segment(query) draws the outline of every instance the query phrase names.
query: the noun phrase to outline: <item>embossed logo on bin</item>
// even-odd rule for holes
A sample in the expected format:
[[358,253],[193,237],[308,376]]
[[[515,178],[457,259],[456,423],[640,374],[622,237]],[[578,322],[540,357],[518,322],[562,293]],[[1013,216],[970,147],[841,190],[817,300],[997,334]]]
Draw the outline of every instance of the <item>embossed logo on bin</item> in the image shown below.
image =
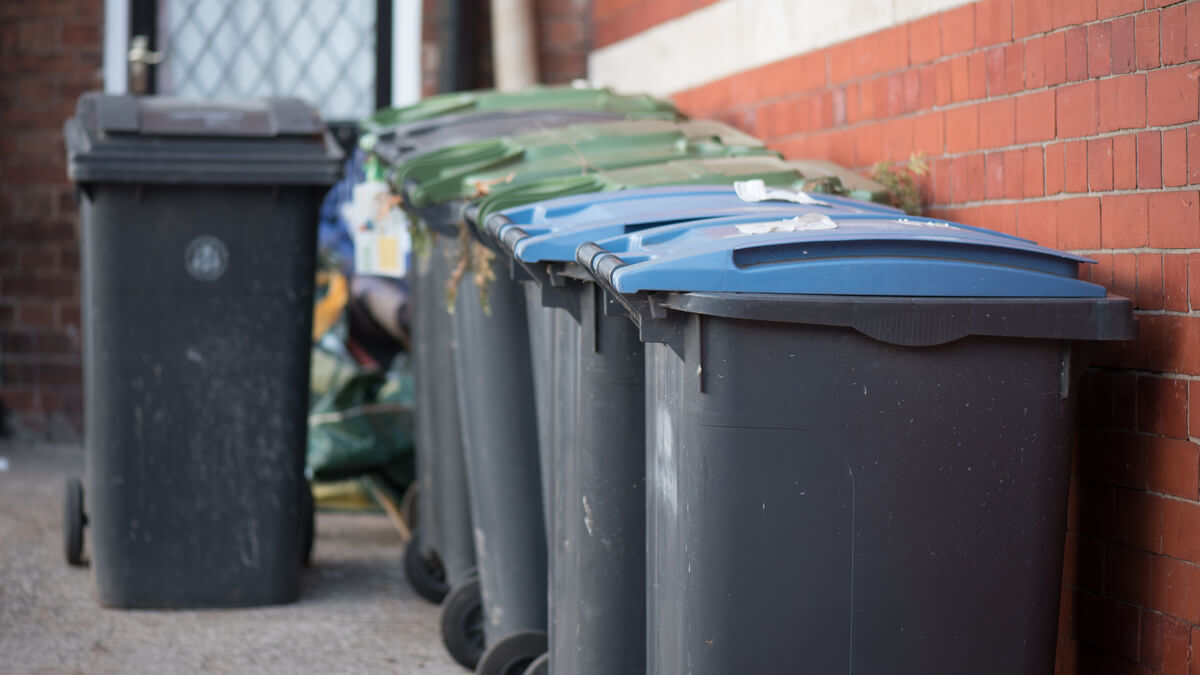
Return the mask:
[[192,277],[200,281],[214,281],[223,276],[228,266],[229,253],[227,248],[222,241],[212,236],[205,235],[193,239],[189,244],[185,253],[185,265],[188,272]]

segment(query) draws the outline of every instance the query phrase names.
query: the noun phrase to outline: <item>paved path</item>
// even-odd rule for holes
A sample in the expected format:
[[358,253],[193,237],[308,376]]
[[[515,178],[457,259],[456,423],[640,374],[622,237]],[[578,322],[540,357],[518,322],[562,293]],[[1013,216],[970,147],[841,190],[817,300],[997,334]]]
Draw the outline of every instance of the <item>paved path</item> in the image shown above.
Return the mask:
[[63,560],[60,523],[63,480],[82,471],[82,452],[76,447],[0,443],[0,673],[409,673],[423,675],[462,675],[467,672],[449,660],[437,634],[437,609],[416,596],[406,583],[400,563],[402,546],[396,533],[384,516],[319,514],[313,566],[304,573],[302,601],[292,606],[236,611],[115,611],[100,608],[93,599],[88,570],[69,568]]

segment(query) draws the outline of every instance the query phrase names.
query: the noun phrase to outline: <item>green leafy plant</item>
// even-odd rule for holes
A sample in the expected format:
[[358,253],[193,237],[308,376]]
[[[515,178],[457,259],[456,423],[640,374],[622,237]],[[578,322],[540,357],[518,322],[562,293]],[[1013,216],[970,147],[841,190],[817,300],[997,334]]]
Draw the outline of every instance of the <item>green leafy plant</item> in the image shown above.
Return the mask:
[[922,154],[913,152],[906,166],[894,167],[883,161],[876,163],[872,170],[872,179],[884,185],[892,194],[893,205],[912,215],[919,215],[923,209],[923,199],[918,179],[928,174],[929,166]]

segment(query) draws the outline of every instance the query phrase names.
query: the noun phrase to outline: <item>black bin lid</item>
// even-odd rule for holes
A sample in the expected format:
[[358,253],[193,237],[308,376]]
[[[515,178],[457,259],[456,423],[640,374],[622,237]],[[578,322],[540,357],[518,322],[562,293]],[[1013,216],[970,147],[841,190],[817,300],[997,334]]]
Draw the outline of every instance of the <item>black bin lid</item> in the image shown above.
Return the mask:
[[270,98],[234,101],[202,101],[160,97],[139,97],[90,93],[80,97],[75,116],[64,125],[69,177],[78,182],[329,185],[339,180],[343,154],[315,108],[298,98]]

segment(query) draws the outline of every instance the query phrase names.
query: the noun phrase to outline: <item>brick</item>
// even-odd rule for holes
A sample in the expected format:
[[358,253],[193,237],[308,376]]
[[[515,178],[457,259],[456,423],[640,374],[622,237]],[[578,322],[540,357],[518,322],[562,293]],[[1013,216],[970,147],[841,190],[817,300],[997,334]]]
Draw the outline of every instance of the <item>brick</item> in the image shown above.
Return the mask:
[[1161,134],[1157,131],[1137,133],[1137,187],[1145,189],[1156,189],[1161,187]]
[[1142,605],[1149,603],[1151,596],[1152,567],[1153,561],[1151,555],[1135,548],[1116,544],[1106,543],[1104,552],[1103,569],[1103,591],[1119,599],[1133,604]]
[[[1164,308],[1168,311],[1184,312],[1188,311],[1187,287],[1188,279],[1188,263],[1186,254],[1163,254],[1163,263]],[[1196,402],[1200,406],[1200,399]]]
[[[951,176],[950,180],[951,196],[950,203],[963,203],[969,201],[968,194],[968,183],[967,158],[964,156],[954,158],[951,162],[950,172]],[[1200,302],[1200,293],[1198,293],[1197,298]]]
[[1200,71],[1195,65],[1190,65],[1150,72],[1147,77],[1147,100],[1154,103],[1148,107],[1147,121],[1150,125],[1161,126],[1196,121],[1198,113],[1198,97],[1200,93],[1197,82],[1197,76]]
[[1033,89],[1042,87],[1046,82],[1045,65],[1045,39],[1040,37],[1028,39],[1022,43],[1023,55],[1023,84],[1025,89]]
[[[1136,253],[1113,254],[1113,276],[1112,289],[1115,293],[1136,300],[1137,292],[1137,266]],[[1130,411],[1130,426],[1136,426],[1136,408]],[[1138,487],[1144,487],[1144,482],[1140,479],[1136,482],[1122,482],[1123,485],[1132,485]],[[1122,428],[1126,427],[1123,418],[1118,424]],[[1134,397],[1127,403],[1135,402],[1137,397]],[[1125,404],[1117,404],[1117,408],[1123,408]]]
[[[1115,489],[1112,513],[1112,521],[1107,525],[1105,534],[1117,542],[1154,553],[1160,553],[1162,549],[1163,505],[1166,500],[1161,497],[1143,492],[1124,489]],[[1152,585],[1152,596],[1155,591]]]
[[1058,201],[1056,213],[1059,231],[1058,236],[1059,246],[1071,250],[1088,250],[1100,248],[1100,199],[1095,197],[1084,197]]
[[966,193],[967,201],[979,201],[985,198],[986,165],[984,153],[977,153],[966,157]]
[[985,70],[987,95],[992,98],[1007,93],[1006,65],[1003,47],[995,47],[985,52]]
[[1060,28],[1066,26],[1081,24],[1096,20],[1097,14],[1097,0],[1055,0],[1052,4],[1052,24],[1054,28]]
[[1144,192],[1127,194],[1103,195],[1101,206],[1101,215],[1102,249],[1123,249],[1144,247],[1149,243],[1148,216],[1148,197]]
[[1067,81],[1066,32],[1057,32],[1044,37],[1044,57],[1045,61],[1044,70],[1046,86],[1053,86]]
[[934,112],[916,117],[913,121],[913,150],[929,155],[941,155],[945,149],[944,137],[943,114],[939,112]]
[[947,11],[941,13],[941,50],[944,55],[960,54],[975,48],[975,4],[970,4],[959,8]]
[[1088,178],[1089,190],[1093,192],[1111,190],[1113,186],[1113,171],[1112,138],[1102,138],[1087,141],[1088,165]]
[[1186,48],[1187,44],[1186,33],[1187,22],[1186,17],[1186,7],[1182,4],[1162,9],[1160,20],[1160,54],[1163,66],[1184,63],[1187,59]]
[[1124,189],[1132,189],[1136,187],[1137,180],[1136,137],[1135,133],[1113,137],[1114,179],[1114,188],[1119,190]]
[[968,95],[969,99],[981,99],[987,97],[987,81],[986,56],[984,52],[975,52],[967,56],[968,88]]
[[1007,43],[1013,41],[1012,6],[1012,0],[983,0],[975,4],[975,46],[982,47],[1003,43]]
[[[1200,380],[1189,382],[1189,399],[1190,403],[1189,412],[1189,435],[1193,437],[1200,437]],[[1198,259],[1200,259],[1200,254],[1193,254],[1192,259],[1192,265]],[[1193,309],[1197,308],[1197,304],[1193,304]]]
[[1200,537],[1196,536],[1200,530],[1196,529],[1200,524],[1200,504],[1178,500],[1165,500],[1163,504],[1163,525],[1162,529],[1163,545],[1163,554],[1193,562],[1200,561]]
[[884,159],[883,124],[877,123],[856,128],[856,165],[868,165],[873,164]]
[[1142,74],[1132,74],[1100,80],[1098,84],[1098,128],[1101,133],[1121,129],[1142,128],[1146,126],[1147,103],[1146,90],[1146,76]]
[[[1162,283],[1162,256],[1158,253],[1140,253],[1136,255],[1137,263],[1137,288],[1135,304],[1135,308],[1150,310],[1161,310],[1164,306],[1164,295]],[[1141,396],[1139,392],[1139,403],[1141,403]]]
[[1040,202],[1022,202],[1017,204],[1016,219],[1017,235],[1030,239],[1042,245],[1053,248],[1058,246],[1057,235],[1057,208],[1055,202],[1044,201]]
[[913,129],[912,118],[902,118],[884,122],[884,146],[885,158],[890,161],[901,161],[906,159],[911,155],[913,147]]
[[1176,675],[1186,675],[1188,669],[1191,639],[1191,627],[1175,618],[1149,610],[1143,609],[1142,613],[1141,626],[1141,640],[1142,650],[1140,662],[1155,672]]
[[921,92],[920,81],[920,72],[916,70],[906,70],[898,78],[902,85],[902,113],[915,112],[921,108],[920,99]]
[[989,200],[997,200],[1004,199],[1005,186],[1004,153],[1000,152],[987,153],[985,160],[985,198]]
[[1018,200],[1024,197],[1023,159],[1025,155],[1021,149],[1004,151],[1004,190],[1003,197],[1007,199]]
[[[1150,376],[1140,376],[1138,380],[1138,430],[1184,440],[1187,436],[1187,418],[1188,402],[1187,381],[1183,380]],[[1157,294],[1159,298],[1158,306],[1152,309],[1161,309],[1162,287],[1161,266],[1159,276],[1146,280],[1152,287],[1146,294]],[[1143,254],[1139,259],[1139,296],[1143,294],[1141,276],[1143,256],[1156,256],[1160,266],[1162,256],[1158,254]],[[1196,456],[1196,448],[1192,447],[1191,454]],[[1181,496],[1191,496],[1190,492]]]
[[1188,185],[1187,130],[1181,128],[1162,131],[1162,161],[1163,183],[1165,187],[1179,187]]
[[1098,11],[1097,15],[1099,19],[1104,19],[1144,10],[1144,0],[1098,0],[1097,7]]
[[1038,0],[1015,0],[1013,4],[1013,24],[1014,40],[1030,35],[1050,31],[1052,24],[1052,17],[1050,3],[1043,2]]
[[1022,177],[1021,192],[1018,197],[1030,198],[1044,196],[1043,151],[1041,147],[1035,146],[1021,150],[1021,173]]
[[[935,99],[936,105],[941,106],[946,105],[953,101],[952,88],[952,79],[951,62],[947,61],[943,61],[934,65],[935,83]],[[965,69],[963,73],[965,83]]]
[[1005,67],[1005,86],[1007,91],[1011,93],[1016,93],[1021,91],[1024,87],[1024,78],[1023,47],[1019,44],[1011,44],[1004,47]]
[[978,110],[979,146],[987,149],[1005,147],[1013,144],[1015,136],[1015,117],[1016,105],[1014,99],[1006,98],[987,102],[980,105]]
[[1087,26],[1087,47],[1088,75],[1093,78],[1101,77],[1110,74],[1112,67],[1112,26],[1107,23],[1098,23]]
[[1059,138],[1093,135],[1098,131],[1098,88],[1095,80],[1078,84],[1059,88],[1056,92],[1057,133]]
[[909,58],[912,65],[934,61],[942,55],[940,39],[940,18],[937,14],[908,23],[909,39]]
[[1135,15],[1135,30],[1136,48],[1135,53],[1137,68],[1142,69],[1149,69],[1156,68],[1160,65],[1159,48],[1159,11]]
[[1200,248],[1200,193],[1193,191],[1169,191],[1149,194],[1149,245],[1155,248]]
[[1188,61],[1194,61],[1200,58],[1200,7],[1193,3],[1186,4],[1186,31],[1187,43],[1185,49],[1185,56]]
[[969,105],[946,111],[944,125],[946,137],[946,152],[953,154],[974,150],[979,147],[979,107]]
[[[952,198],[951,185],[951,168],[952,160],[942,159],[932,160],[931,164],[932,204],[940,205],[949,204]],[[1185,303],[1186,301],[1186,284],[1185,286]]]
[[1065,147],[1063,143],[1046,144],[1045,151],[1045,170],[1046,196],[1054,195],[1062,192],[1064,187]]
[[1079,193],[1088,191],[1087,154],[1087,141],[1073,141],[1065,143],[1064,150],[1065,173],[1064,180],[1064,191],[1068,192]]
[[1056,95],[1054,91],[1047,90],[1028,94],[1015,98],[1015,138],[1019,144],[1051,140],[1056,136]]
[[1126,17],[1113,21],[1111,27],[1111,72],[1115,74],[1128,73],[1133,71],[1135,67],[1135,49],[1136,43],[1133,17]]

